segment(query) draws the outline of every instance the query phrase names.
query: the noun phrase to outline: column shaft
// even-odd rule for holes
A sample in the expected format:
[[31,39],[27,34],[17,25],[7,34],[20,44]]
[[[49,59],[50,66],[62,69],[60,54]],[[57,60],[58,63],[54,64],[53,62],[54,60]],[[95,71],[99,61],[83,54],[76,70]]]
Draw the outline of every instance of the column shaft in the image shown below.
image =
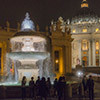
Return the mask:
[[95,48],[95,40],[93,40],[92,43],[92,51],[93,49],[92,53],[93,57],[92,55],[93,66],[96,66],[96,61]]
[[91,41],[89,41],[89,66],[91,66]]
[[81,43],[82,45],[81,40],[79,40],[79,55],[80,63],[82,66],[82,62],[81,51],[81,47],[82,49],[81,45]]

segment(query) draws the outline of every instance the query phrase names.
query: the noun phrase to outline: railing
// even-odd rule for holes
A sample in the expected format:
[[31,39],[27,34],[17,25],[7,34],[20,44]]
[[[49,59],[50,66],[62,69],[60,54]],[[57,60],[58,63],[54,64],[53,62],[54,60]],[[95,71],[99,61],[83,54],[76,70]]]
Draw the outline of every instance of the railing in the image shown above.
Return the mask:
[[[22,97],[22,93],[21,86],[0,86],[0,98],[21,98]],[[74,84],[66,85],[65,93],[63,94],[65,94],[65,98],[69,98],[73,97],[73,96],[78,94],[78,85],[80,84],[75,83],[77,84]],[[56,95],[55,95],[53,85],[50,91],[50,97],[53,97],[51,98],[56,97],[58,96]],[[29,86],[26,86],[26,97],[29,98],[30,98],[30,90]],[[36,87],[34,91],[35,91],[35,95],[36,93]]]

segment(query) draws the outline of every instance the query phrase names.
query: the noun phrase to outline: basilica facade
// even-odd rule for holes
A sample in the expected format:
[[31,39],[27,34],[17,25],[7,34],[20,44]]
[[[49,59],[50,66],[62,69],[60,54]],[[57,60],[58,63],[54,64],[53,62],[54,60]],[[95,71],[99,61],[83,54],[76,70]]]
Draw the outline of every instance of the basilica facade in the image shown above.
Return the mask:
[[[89,8],[89,4],[88,4],[87,0],[83,0],[81,4],[81,8],[80,9],[74,17],[73,16],[71,20],[68,20],[70,19],[65,20],[61,17],[59,17],[60,23],[61,21],[61,25],[60,27],[63,33],[64,31],[66,27],[66,26],[70,28],[71,30],[71,34],[73,39],[74,39],[71,45],[72,47],[72,68],[76,68],[76,64],[77,66],[78,64],[83,66],[84,67],[96,67],[100,66],[100,49],[99,51],[100,45],[100,17],[98,17],[98,16],[94,11]],[[56,29],[56,23],[58,22],[52,21],[51,24],[53,24],[55,29]]]
[[[100,66],[100,26],[100,19],[94,11],[89,8],[89,5],[87,1],[85,0],[83,0],[81,4],[81,7],[77,14],[70,20],[69,19],[65,20],[61,17],[59,17],[57,21],[51,21],[50,30],[50,32],[48,32],[48,27],[46,27],[46,31],[45,32],[41,32],[39,31],[39,27],[37,24],[36,28],[36,32],[39,32],[40,34],[44,34],[50,38],[51,44],[51,54],[53,65],[53,70],[56,74],[57,75],[65,75],[66,73],[70,73],[72,72],[71,68],[76,68],[76,65],[81,65],[84,67],[92,67],[90,66],[96,67]],[[8,22],[6,22],[6,27],[4,28],[0,27],[0,71],[1,75],[6,73],[5,73],[6,55],[8,52],[11,52],[11,49],[10,38],[14,36],[14,34],[15,34],[20,31],[20,25],[18,22],[17,29],[14,29],[10,28],[10,23]]]
[[70,25],[69,25],[71,28],[72,38],[73,36],[74,40],[72,43],[72,64],[73,66],[71,67],[75,68],[76,65],[79,64],[83,66],[84,67],[96,67],[100,66],[100,48],[99,50],[100,46],[100,17],[98,17],[98,16],[94,11],[89,8],[89,5],[87,1],[85,0],[83,0],[81,4],[81,8],[80,9],[77,13],[72,19]]

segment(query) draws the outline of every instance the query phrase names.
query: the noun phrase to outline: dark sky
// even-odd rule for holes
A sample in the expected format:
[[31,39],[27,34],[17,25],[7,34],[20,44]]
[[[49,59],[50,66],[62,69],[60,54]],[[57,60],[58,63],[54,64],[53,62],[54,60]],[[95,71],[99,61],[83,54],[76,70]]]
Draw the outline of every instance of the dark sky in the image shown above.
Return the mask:
[[[20,21],[20,24],[23,19],[24,19],[26,11],[27,12],[29,12],[31,19],[36,23],[34,24],[38,24],[40,25],[40,29],[43,30],[45,26],[50,24],[50,22],[52,19],[57,20],[58,17],[61,16],[66,20],[67,18],[71,18],[80,8],[80,7],[82,0],[0,0],[0,25],[3,26],[4,26],[7,20],[10,22],[10,26],[12,27],[16,27],[18,21],[19,23]],[[88,0],[89,5],[91,9],[95,9],[94,10],[100,17],[100,0]]]

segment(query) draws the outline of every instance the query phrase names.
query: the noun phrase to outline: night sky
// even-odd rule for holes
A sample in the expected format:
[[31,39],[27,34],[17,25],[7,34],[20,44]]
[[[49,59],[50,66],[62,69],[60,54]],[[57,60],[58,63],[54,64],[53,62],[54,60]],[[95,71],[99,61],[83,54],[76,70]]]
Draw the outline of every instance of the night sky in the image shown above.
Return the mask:
[[[61,16],[66,20],[68,18],[70,18],[75,15],[80,8],[80,7],[82,0],[0,0],[0,26],[5,26],[6,21],[8,20],[10,22],[10,26],[14,28],[17,27],[17,22],[20,22],[21,23],[25,16],[25,13],[28,12],[29,12],[31,18],[34,22],[35,24],[39,24],[41,30],[43,31],[46,25],[49,25],[51,20],[53,20],[51,19],[57,20],[58,17]],[[88,0],[89,6],[92,9],[100,16],[100,0]]]

